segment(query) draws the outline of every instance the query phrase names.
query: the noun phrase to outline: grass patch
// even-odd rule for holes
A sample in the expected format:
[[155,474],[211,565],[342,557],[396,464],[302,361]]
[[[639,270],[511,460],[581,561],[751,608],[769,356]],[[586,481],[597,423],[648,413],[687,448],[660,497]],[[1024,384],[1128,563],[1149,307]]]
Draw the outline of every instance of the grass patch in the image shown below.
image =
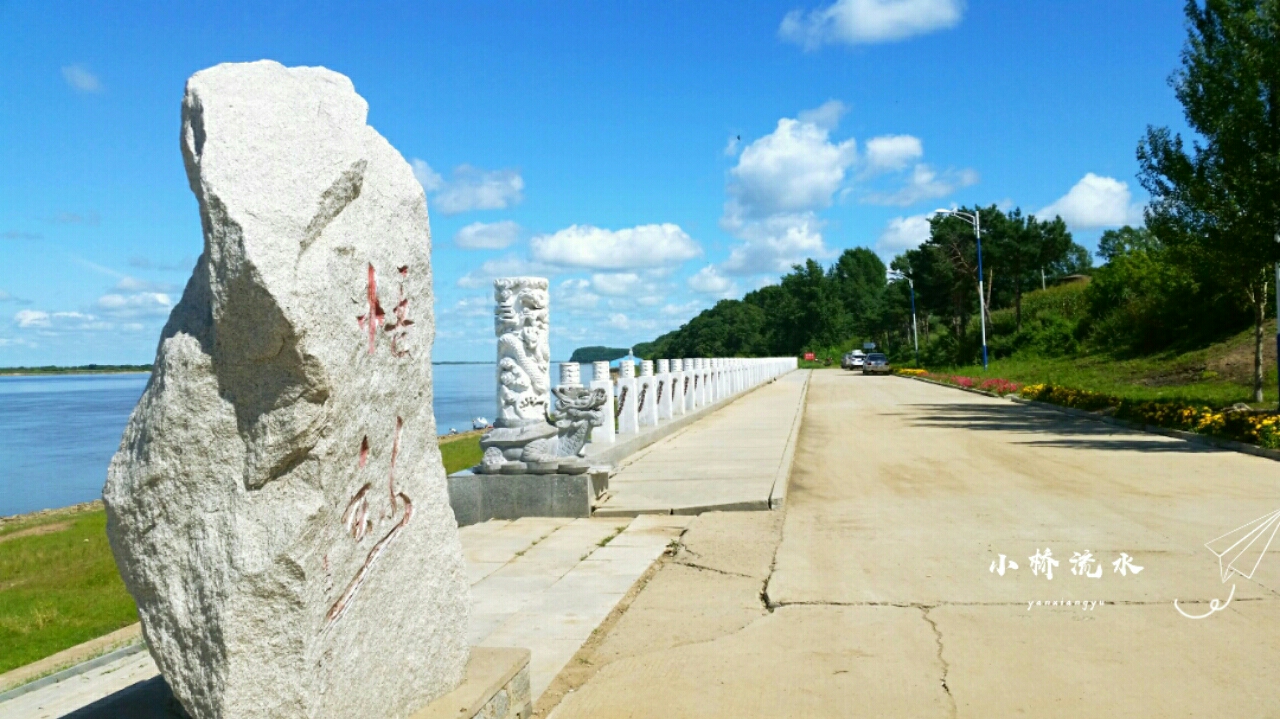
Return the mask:
[[608,536],[600,540],[597,544],[598,547],[604,547],[606,546],[626,529],[626,524],[615,528],[614,532]]
[[[0,610],[0,674],[136,622],[138,613],[120,578],[105,536],[106,511],[99,510],[70,517],[56,515],[6,524],[0,535]],[[32,530],[62,523],[70,526],[43,533],[29,533]]]
[[483,454],[479,444],[481,435],[477,433],[469,433],[461,436],[440,438],[439,445],[446,474],[449,474],[478,465],[481,461]]

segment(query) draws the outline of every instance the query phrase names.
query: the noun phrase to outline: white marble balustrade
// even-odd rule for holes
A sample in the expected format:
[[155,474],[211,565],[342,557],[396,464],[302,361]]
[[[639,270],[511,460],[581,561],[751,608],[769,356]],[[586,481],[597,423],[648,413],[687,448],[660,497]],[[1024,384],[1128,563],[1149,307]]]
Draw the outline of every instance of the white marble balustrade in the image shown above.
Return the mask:
[[[717,403],[753,389],[797,368],[797,359],[793,357],[773,358],[694,358],[642,360],[638,377],[633,360],[621,360],[617,380],[611,377],[608,362],[594,362],[590,388],[604,389],[610,397],[604,406],[614,408],[612,412],[606,410],[603,426],[593,429],[591,442],[599,444],[608,444],[688,414],[702,407]],[[576,384],[580,375],[578,363],[561,363],[562,384],[567,379]]]

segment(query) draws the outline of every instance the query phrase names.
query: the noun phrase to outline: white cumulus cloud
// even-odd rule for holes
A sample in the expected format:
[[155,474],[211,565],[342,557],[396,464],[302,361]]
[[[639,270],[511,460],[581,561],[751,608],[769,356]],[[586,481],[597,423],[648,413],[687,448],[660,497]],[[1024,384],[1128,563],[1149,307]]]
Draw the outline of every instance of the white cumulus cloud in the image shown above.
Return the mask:
[[811,124],[827,131],[832,131],[838,126],[840,119],[850,110],[846,104],[838,100],[830,99],[817,108],[801,111],[797,116],[798,122]]
[[927,164],[921,163],[915,165],[904,186],[894,192],[878,192],[867,195],[864,201],[874,204],[901,206],[908,206],[922,201],[946,196],[958,189],[976,184],[979,180],[978,172],[970,169],[940,173]]
[[47,327],[50,323],[50,316],[48,312],[35,310],[21,310],[14,315],[14,320],[21,328],[40,327]]
[[563,281],[558,287],[553,300],[553,307],[562,307],[572,312],[577,311],[584,311],[594,309],[599,304],[600,296],[591,291],[592,283],[586,279],[578,278],[571,278]]
[[743,150],[735,167],[730,170],[732,180],[728,190],[744,214],[760,216],[783,212],[799,212],[827,207],[857,158],[855,141],[850,139],[837,143],[829,142],[829,131],[811,121],[781,118],[773,132],[754,141]]
[[620,272],[618,273],[596,273],[592,275],[590,283],[595,292],[603,295],[614,296],[625,296],[634,295],[648,289],[648,284],[635,272]]
[[454,237],[454,244],[465,249],[504,249],[512,244],[518,239],[520,228],[518,224],[513,221],[509,220],[491,223],[475,222],[460,229]]
[[1127,183],[1108,177],[1099,176],[1089,172],[1062,197],[1035,214],[1039,217],[1048,218],[1059,216],[1074,229],[1089,229],[1137,224],[1143,221],[1142,204],[1132,203],[1132,196]]
[[613,313],[609,315],[607,326],[613,329],[620,330],[626,330],[631,328],[631,322],[627,315],[623,313]]
[[670,318],[689,318],[696,314],[704,308],[704,302],[695,299],[683,304],[666,304],[660,311],[663,316]]
[[411,163],[416,178],[431,197],[430,207],[448,215],[477,210],[505,209],[523,201],[524,182],[519,172],[512,169],[486,170],[466,164],[455,166],[448,181],[424,160],[414,158]]
[[71,311],[57,312],[51,312],[36,310],[22,310],[15,314],[14,319],[19,328],[32,329],[44,334],[55,333],[62,331],[81,331],[104,330],[112,329],[112,325],[101,321],[94,315]]
[[509,254],[501,257],[486,261],[479,267],[461,276],[456,284],[460,287],[471,289],[488,286],[494,278],[514,276],[546,276],[562,272],[559,267]]
[[112,293],[101,296],[96,303],[96,307],[105,315],[116,318],[163,317],[168,315],[173,306],[173,302],[168,294],[159,292],[137,292],[129,295]]
[[930,237],[930,226],[928,215],[916,215],[905,217],[897,217],[892,219],[878,237],[876,244],[876,252],[884,257],[893,257],[907,250],[914,249],[918,247]]
[[844,43],[853,45],[890,42],[953,27],[960,22],[965,6],[964,0],[837,0],[832,4],[807,12],[798,9],[790,12],[785,16],[779,28],[779,35],[785,40],[799,44],[807,51],[815,50],[825,44]]
[[439,173],[435,172],[427,162],[418,158],[414,158],[411,163],[415,177],[423,187],[425,191],[429,193],[438,190],[444,186],[444,179]]
[[917,137],[905,135],[889,135],[872,138],[866,142],[866,172],[870,174],[903,169],[923,156],[922,142]]
[[750,220],[735,223],[735,218],[729,217],[723,224],[744,242],[733,248],[719,270],[731,275],[743,275],[763,273],[785,273],[795,264],[810,258],[823,259],[830,255],[820,231],[821,222],[811,213],[773,215],[761,220]]
[[102,85],[98,77],[82,65],[77,64],[62,67],[61,72],[66,83],[72,88],[81,93],[98,93],[102,91]]
[[687,283],[690,289],[697,293],[711,295],[719,297],[727,297],[737,294],[737,286],[732,280],[722,275],[714,265],[707,265],[688,278]]
[[509,169],[487,171],[464,164],[454,169],[450,179],[434,196],[434,206],[446,214],[454,214],[474,210],[504,209],[521,202],[524,183],[519,173]]
[[530,242],[532,254],[535,261],[554,265],[601,270],[626,270],[671,266],[699,256],[702,252],[702,248],[677,225],[666,223],[645,225],[617,230],[610,230],[587,225],[574,225],[551,234],[534,237]]

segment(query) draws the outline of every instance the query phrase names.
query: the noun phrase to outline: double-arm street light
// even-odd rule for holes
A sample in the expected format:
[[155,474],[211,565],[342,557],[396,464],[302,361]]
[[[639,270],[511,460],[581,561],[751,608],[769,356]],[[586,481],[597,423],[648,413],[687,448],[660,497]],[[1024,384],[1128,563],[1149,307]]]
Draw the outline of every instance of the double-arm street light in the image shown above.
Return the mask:
[[985,302],[982,263],[982,258],[980,228],[980,213],[976,210],[972,213],[961,211],[941,209],[936,209],[933,214],[940,214],[953,216],[963,220],[974,227],[977,246],[978,284],[978,291],[980,306],[980,320],[982,339],[982,356],[984,373],[988,367],[988,353],[985,326]]
[[912,278],[895,270],[892,274],[899,279],[906,279],[909,285],[912,317],[912,329],[915,364],[919,368],[918,342],[918,338],[916,314],[916,309],[913,282]]

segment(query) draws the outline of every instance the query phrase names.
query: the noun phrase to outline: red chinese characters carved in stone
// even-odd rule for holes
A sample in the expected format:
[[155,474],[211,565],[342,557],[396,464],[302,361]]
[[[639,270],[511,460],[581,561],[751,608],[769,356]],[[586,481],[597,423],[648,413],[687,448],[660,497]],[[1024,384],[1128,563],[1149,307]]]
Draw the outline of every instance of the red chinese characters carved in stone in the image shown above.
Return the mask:
[[373,355],[376,350],[379,330],[389,336],[390,353],[395,357],[400,358],[411,356],[405,345],[408,333],[414,322],[409,316],[409,299],[405,297],[404,282],[408,275],[408,266],[399,267],[397,273],[400,279],[397,301],[389,319],[379,300],[377,276],[374,266],[369,263],[367,275],[367,313],[357,316],[358,326],[368,335],[368,354]]
[[[326,614],[326,623],[332,624],[341,618],[357,595],[375,564],[387,548],[409,523],[413,514],[413,504],[408,495],[398,489],[395,478],[395,468],[400,449],[400,439],[403,427],[403,420],[397,416],[392,444],[388,482],[389,508],[381,514],[380,519],[396,519],[396,515],[402,512],[400,517],[369,551],[362,565]],[[365,482],[353,496],[341,518],[347,534],[359,544],[373,530],[375,523],[369,511],[371,483]],[[361,471],[365,467],[369,453],[368,437],[364,437],[359,454],[358,466]]]

